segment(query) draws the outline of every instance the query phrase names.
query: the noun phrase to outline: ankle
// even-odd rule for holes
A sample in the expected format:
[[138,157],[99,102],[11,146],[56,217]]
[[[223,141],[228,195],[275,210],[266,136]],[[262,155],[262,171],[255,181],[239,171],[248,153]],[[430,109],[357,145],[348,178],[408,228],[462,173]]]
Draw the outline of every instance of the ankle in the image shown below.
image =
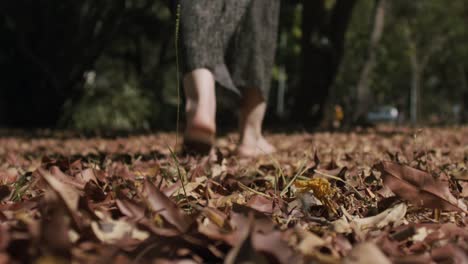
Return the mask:
[[240,145],[253,145],[257,143],[262,137],[262,135],[261,131],[255,128],[255,126],[245,126],[240,132]]
[[186,126],[185,130],[187,134],[193,131],[202,131],[208,133],[215,134],[216,132],[216,126],[214,118],[205,115],[195,114],[192,118],[188,118],[186,122]]
[[216,129],[215,123],[216,101],[214,77],[210,71],[206,69],[197,69],[184,76],[184,88],[186,99],[186,131],[190,133],[190,130],[205,130],[214,133]]

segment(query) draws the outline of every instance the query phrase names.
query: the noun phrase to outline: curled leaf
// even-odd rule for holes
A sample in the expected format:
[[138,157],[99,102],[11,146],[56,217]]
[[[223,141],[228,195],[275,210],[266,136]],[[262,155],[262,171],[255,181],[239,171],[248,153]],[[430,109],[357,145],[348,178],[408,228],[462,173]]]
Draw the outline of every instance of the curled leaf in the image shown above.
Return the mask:
[[122,240],[128,239],[132,239],[142,241],[149,237],[149,233],[138,229],[131,224],[123,220],[105,219],[107,220],[96,222],[92,222],[91,227],[94,233],[99,240],[103,242],[111,244],[116,243]]
[[377,215],[369,217],[363,218],[354,218],[353,221],[363,230],[373,228],[382,228],[390,224],[395,224],[397,225],[401,223],[405,216],[407,211],[407,206],[404,202],[393,207],[388,209]]
[[47,183],[63,200],[66,205],[70,211],[76,211],[78,207],[78,203],[80,196],[80,192],[71,185],[64,183],[59,180],[49,172],[43,169],[39,169],[38,172]]
[[375,263],[388,264],[392,263],[382,252],[376,245],[368,242],[356,246],[344,260],[343,263],[348,264],[373,264]]
[[398,196],[416,205],[434,209],[441,209],[451,211],[462,211],[467,212],[466,205],[458,201],[451,193],[449,189],[448,182],[433,178],[433,176],[426,172],[412,168],[411,167],[390,162],[382,162],[378,167],[381,172],[384,183],[393,192]]
[[149,209],[161,215],[168,222],[177,228],[181,232],[186,232],[189,228],[192,222],[189,216],[185,215],[177,206],[177,205],[166,196],[150,182],[146,180],[143,188],[142,197],[148,205]]

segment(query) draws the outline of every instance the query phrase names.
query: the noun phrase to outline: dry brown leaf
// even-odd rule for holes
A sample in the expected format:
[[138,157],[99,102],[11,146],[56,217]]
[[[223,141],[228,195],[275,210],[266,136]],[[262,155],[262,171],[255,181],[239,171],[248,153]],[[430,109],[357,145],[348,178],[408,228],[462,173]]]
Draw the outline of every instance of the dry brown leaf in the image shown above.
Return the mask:
[[465,169],[461,169],[453,171],[450,174],[457,180],[464,181],[468,181],[468,169],[464,168]]
[[220,228],[225,228],[227,225],[228,227],[227,217],[225,214],[218,210],[219,209],[209,207],[205,207],[202,211],[203,215]]
[[90,181],[92,181],[96,183],[96,184],[98,183],[98,179],[97,176],[99,172],[97,172],[97,170],[90,168],[84,169],[86,170],[81,171],[74,176],[79,179],[83,182],[86,183]]
[[260,195],[253,195],[250,199],[246,205],[260,212],[262,212],[268,214],[273,214],[274,211],[279,209],[278,207],[278,203],[276,203],[272,200]]
[[383,228],[391,224],[397,226],[401,224],[406,214],[407,208],[407,204],[402,203],[390,208],[379,214],[374,216],[364,218],[360,218],[356,216],[350,215],[343,207],[342,209],[344,216],[341,218],[333,222],[332,225],[334,229],[337,233],[352,233],[353,227],[363,231],[371,229],[378,229]]
[[192,222],[191,218],[179,209],[176,204],[172,201],[159,190],[150,182],[147,179],[144,184],[143,190],[141,194],[147,205],[152,211],[157,213],[164,217],[166,221],[174,226],[181,232],[186,232],[189,228]]
[[145,209],[139,205],[133,202],[126,199],[117,199],[116,202],[117,207],[118,207],[122,214],[133,219],[137,221],[141,219],[145,216]]
[[[427,263],[436,262],[465,263],[468,246],[467,217],[462,211],[440,213],[436,223],[431,211],[421,208],[419,200],[414,202],[405,215],[405,205],[399,205],[404,194],[394,194],[387,185],[390,180],[410,186],[402,192],[414,191],[416,199],[430,195],[436,203],[453,202],[443,193],[433,192],[434,188],[461,198],[466,195],[466,146],[468,142],[468,128],[446,129],[428,129],[431,133],[418,133],[418,140],[427,142],[424,149],[411,138],[415,130],[404,128],[381,131],[372,128],[358,133],[275,134],[269,137],[276,146],[289,142],[271,157],[238,160],[234,155],[236,138],[222,137],[230,146],[217,144],[218,159],[209,161],[191,156],[179,156],[177,165],[186,176],[183,181],[188,200],[184,194],[174,161],[166,146],[175,143],[175,133],[122,137],[116,139],[49,137],[45,139],[0,138],[0,262],[27,263],[62,261],[76,263],[97,263],[103,260],[114,263],[221,263],[233,248],[239,248],[233,261],[256,261],[255,257],[241,258],[252,254],[272,263],[316,263],[339,264],[355,248],[352,256],[370,256],[375,264],[382,255],[372,250],[357,254],[360,243],[375,245],[394,263]],[[387,156],[389,151],[393,160],[430,171],[441,171],[440,177],[435,177],[436,187],[427,189],[427,178],[420,182],[414,181],[414,175],[388,175],[384,185],[381,171],[371,170]],[[298,188],[303,183],[307,192],[294,194],[289,191],[294,182]],[[337,176],[350,184],[345,186],[339,181],[327,184],[326,180]],[[347,215],[334,222],[340,214],[340,206]],[[280,197],[273,189],[286,190]],[[39,167],[51,174],[42,176]],[[187,216],[184,209],[194,211],[193,215]],[[332,196],[327,187],[335,188]],[[303,175],[295,175],[304,167]],[[329,210],[329,205],[336,209],[336,213]],[[44,199],[52,194],[54,199]],[[325,203],[318,200],[319,195]]]
[[4,199],[8,197],[9,197],[11,192],[9,187],[6,185],[0,185],[0,202]]
[[407,205],[404,203],[402,203],[390,208],[379,214],[374,216],[364,218],[360,218],[352,217],[352,221],[362,230],[377,228],[379,229],[389,225],[389,224],[393,224],[395,226],[400,225],[405,216],[407,211]]
[[80,179],[73,177],[70,176],[61,171],[59,167],[55,166],[52,166],[50,169],[50,174],[56,178],[58,180],[65,184],[70,185],[76,188],[81,190],[84,188],[85,184],[85,182],[82,182]]
[[390,264],[392,263],[382,252],[375,244],[369,243],[363,243],[353,248],[349,255],[344,259],[343,264],[373,264],[377,263],[382,264]]
[[252,235],[253,229],[251,225],[248,227],[244,227],[243,234],[238,244],[234,247],[233,247],[224,260],[224,264],[267,264],[268,262],[264,256],[260,254],[254,249],[252,239]]
[[461,197],[463,198],[467,198],[468,196],[468,182],[461,182],[459,183],[462,188],[462,190],[460,194]]
[[58,195],[53,190],[45,193],[44,197],[40,205],[40,210],[43,217],[40,223],[40,241],[41,246],[46,253],[68,258],[72,244],[69,234],[70,226],[70,218],[66,212],[67,210],[64,204],[59,199]]
[[466,250],[451,244],[448,244],[441,247],[436,248],[432,250],[431,255],[432,259],[437,263],[445,263],[464,264],[468,263],[468,254]]
[[302,238],[302,239],[297,248],[303,255],[308,256],[314,256],[316,251],[317,251],[317,247],[321,247],[321,246],[325,245],[326,242],[320,237],[308,231],[302,230],[300,230],[299,233]]
[[440,209],[452,211],[462,211],[466,212],[466,205],[458,201],[451,193],[448,186],[448,183],[434,178],[430,174],[407,166],[389,162],[382,162],[379,167],[385,185],[389,187],[395,194],[404,199],[409,201],[418,206],[422,206],[427,208]]
[[76,211],[78,207],[78,203],[80,195],[78,191],[73,187],[62,182],[55,178],[52,174],[42,168],[38,169],[39,174],[48,184],[54,191],[58,193],[63,200],[67,206],[70,211]]
[[[103,242],[111,244],[116,243],[123,240],[130,239],[138,240],[143,241],[149,237],[149,233],[138,229],[132,224],[122,219],[116,220],[110,219],[112,218],[102,217],[103,219],[99,221],[94,221],[91,223],[91,227],[94,233],[99,240]],[[96,212],[97,215],[100,215],[99,212]]]

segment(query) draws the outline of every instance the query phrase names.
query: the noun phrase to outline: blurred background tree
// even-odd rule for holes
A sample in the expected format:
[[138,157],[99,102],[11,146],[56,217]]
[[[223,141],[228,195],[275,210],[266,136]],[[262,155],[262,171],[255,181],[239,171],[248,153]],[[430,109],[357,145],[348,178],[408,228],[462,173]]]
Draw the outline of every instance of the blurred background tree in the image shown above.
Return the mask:
[[[342,105],[346,122],[353,124],[368,111],[376,106],[389,105],[396,106],[407,120],[416,123],[443,123],[459,121],[467,107],[468,87],[468,33],[465,26],[468,21],[468,7],[464,0],[441,1],[437,0],[302,0],[284,1],[282,6],[277,65],[273,72],[274,81],[270,99],[270,120],[292,120],[304,127],[313,127],[330,116],[334,105]],[[0,126],[25,127],[62,127],[86,130],[105,130],[162,129],[175,127],[176,95],[174,32],[174,20],[165,0],[52,0],[46,1],[19,0],[0,2]]]

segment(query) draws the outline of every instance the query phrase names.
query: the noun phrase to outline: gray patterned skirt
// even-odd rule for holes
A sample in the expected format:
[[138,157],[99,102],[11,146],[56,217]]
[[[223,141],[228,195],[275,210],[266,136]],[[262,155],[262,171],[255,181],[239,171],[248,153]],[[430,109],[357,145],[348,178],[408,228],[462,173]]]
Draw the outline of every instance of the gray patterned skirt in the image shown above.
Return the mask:
[[274,64],[280,3],[280,0],[181,0],[180,27],[182,53],[185,73],[201,68],[206,68],[212,71],[217,82],[223,86],[241,95],[243,89],[260,88],[266,99],[271,81],[271,72]]

